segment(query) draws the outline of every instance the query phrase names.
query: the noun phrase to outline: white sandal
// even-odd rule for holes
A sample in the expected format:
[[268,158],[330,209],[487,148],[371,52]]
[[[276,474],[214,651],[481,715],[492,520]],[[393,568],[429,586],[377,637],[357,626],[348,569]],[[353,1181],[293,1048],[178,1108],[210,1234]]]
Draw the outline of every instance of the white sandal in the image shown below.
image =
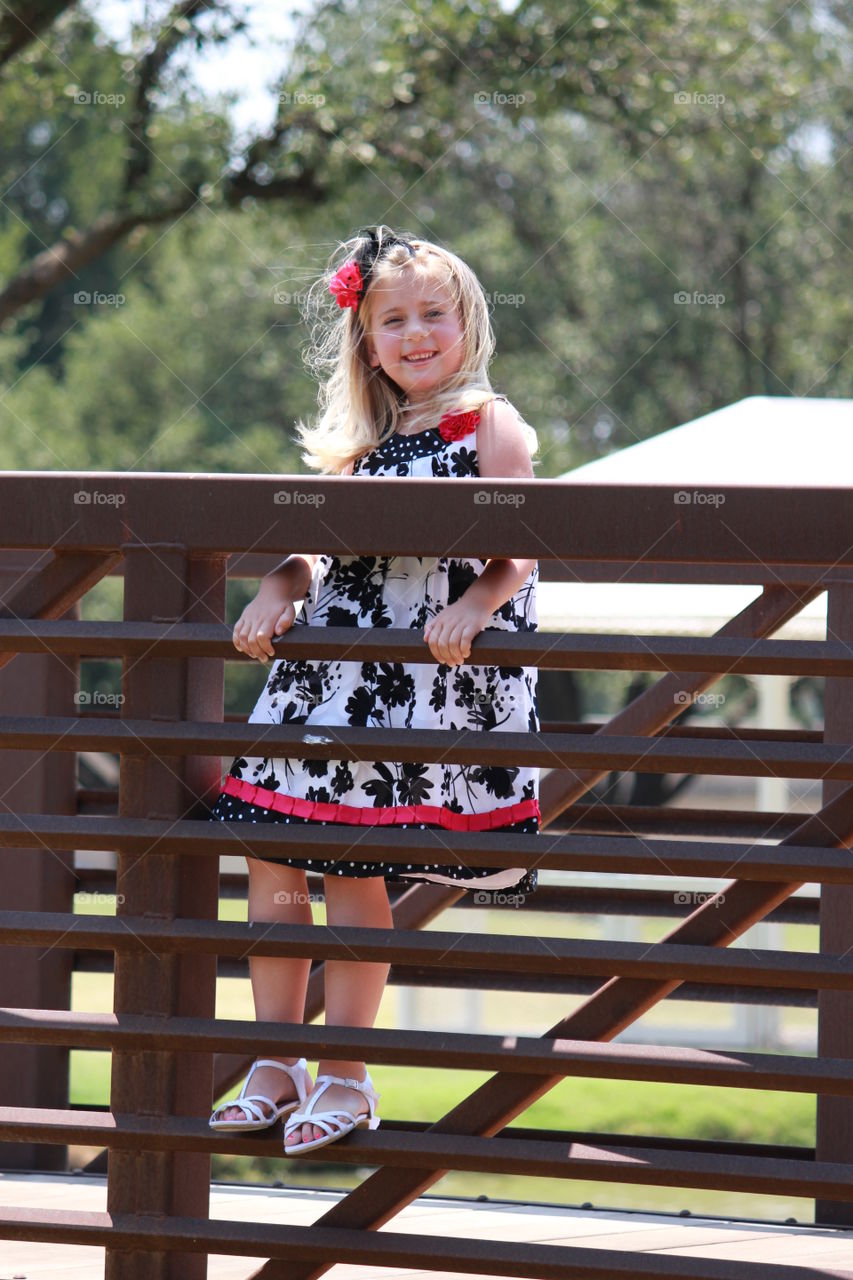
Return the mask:
[[[287,1064],[274,1060],[261,1059],[255,1061],[248,1074],[238,1098],[222,1104],[213,1111],[209,1121],[211,1129],[230,1131],[249,1131],[266,1129],[272,1126],[281,1118],[303,1104],[312,1086],[304,1056],[294,1064]],[[257,1067],[276,1067],[289,1075],[297,1089],[298,1099],[279,1104],[262,1095],[246,1095],[250,1081]],[[231,1107],[240,1107],[246,1114],[246,1119],[217,1119],[218,1115]],[[272,1109],[272,1116],[265,1114],[260,1103]]]
[[[294,1112],[285,1124],[285,1156],[318,1148],[342,1138],[355,1129],[366,1124],[372,1130],[378,1129],[380,1117],[375,1114],[375,1105],[381,1095],[375,1091],[368,1072],[363,1081],[324,1074],[317,1077],[315,1084],[320,1086],[311,1098],[305,1110]],[[325,1090],[333,1084],[356,1089],[366,1097],[369,1109],[367,1113],[356,1115],[342,1107],[314,1112],[315,1105]],[[308,1142],[288,1143],[288,1136],[305,1122],[317,1125],[326,1131],[324,1135]]]

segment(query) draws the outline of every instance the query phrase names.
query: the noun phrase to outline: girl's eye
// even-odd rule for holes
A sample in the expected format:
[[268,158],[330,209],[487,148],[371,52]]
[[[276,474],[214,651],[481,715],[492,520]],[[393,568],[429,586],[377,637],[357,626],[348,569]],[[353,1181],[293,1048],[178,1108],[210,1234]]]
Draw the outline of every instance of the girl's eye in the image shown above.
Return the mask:
[[[440,310],[432,310],[426,314],[429,316],[441,317],[444,313]],[[397,323],[401,317],[390,317],[385,322],[386,325]]]

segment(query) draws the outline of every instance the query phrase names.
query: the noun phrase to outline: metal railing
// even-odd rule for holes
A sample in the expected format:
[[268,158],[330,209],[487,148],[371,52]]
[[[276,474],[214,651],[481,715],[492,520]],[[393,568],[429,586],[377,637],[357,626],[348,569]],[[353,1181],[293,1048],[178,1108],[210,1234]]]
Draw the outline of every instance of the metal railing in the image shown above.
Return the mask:
[[[0,1237],[105,1245],[107,1277],[204,1276],[207,1252],[234,1252],[268,1259],[256,1275],[308,1280],[342,1261],[532,1276],[635,1275],[623,1252],[432,1238],[376,1230],[451,1169],[814,1197],[817,1222],[853,1225],[853,750],[853,507],[848,490],[726,489],[723,504],[680,506],[670,486],[580,486],[551,481],[409,479],[369,478],[0,473],[0,546],[8,549],[0,625],[4,757],[0,850],[8,907],[0,913],[3,968],[1,1154],[59,1152],[70,1142],[109,1150],[107,1214],[0,1210]],[[310,553],[538,557],[542,579],[758,583],[761,595],[710,638],[481,632],[470,659],[478,664],[660,672],[662,678],[602,726],[553,723],[542,705],[539,734],[335,728],[334,745],[306,741],[300,725],[260,726],[223,718],[224,661],[236,657],[224,621],[226,575],[258,576],[294,549]],[[466,905],[464,890],[417,884],[395,896],[393,929],[272,925],[258,939],[247,924],[218,921],[219,855],[259,853],[291,843],[330,857],[348,848],[348,829],[291,825],[234,830],[205,820],[221,784],[221,756],[263,754],[540,765],[542,826],[534,857],[539,870],[715,877],[729,882],[653,944],[537,937],[423,930],[449,906]],[[258,1052],[365,1058],[372,1063],[491,1070],[492,1077],[433,1125],[396,1117],[335,1145],[334,1160],[376,1170],[309,1228],[208,1221],[210,1153],[281,1155],[280,1137],[215,1135],[206,1126],[210,1104]],[[809,1092],[819,1095],[816,1149],[506,1127],[568,1075]],[[535,1037],[307,1025],[322,1009],[325,959],[390,961],[392,982],[591,994],[576,1010]],[[818,1003],[818,1057],[608,1043],[675,989],[699,999]],[[585,805],[583,799],[612,769],[822,779],[822,808],[812,815]],[[727,673],[809,674],[826,678],[825,733],[671,726],[689,700]],[[215,1020],[216,959],[235,962],[251,948],[256,955],[314,957],[303,1026]],[[408,630],[300,626],[276,642],[281,657],[433,662],[421,636]],[[820,884],[818,954],[730,948],[757,921],[816,913],[787,899],[804,883]],[[117,853],[115,918],[73,915],[71,857],[77,848]],[[112,1051],[110,1111],[68,1109],[67,1056],[71,1046]],[[72,701],[81,657],[123,660],[121,715],[77,715]],[[66,994],[72,958],[112,957],[116,971],[113,1014],[70,1013]],[[97,797],[76,795],[68,764],[83,749],[119,753],[118,813],[93,812]],[[530,865],[530,836],[441,832],[471,867]],[[435,861],[437,831],[360,829],[359,858],[384,861],[403,841],[411,863]],[[82,623],[76,603],[103,576],[124,572],[124,622]],[[829,590],[828,639],[818,642],[767,639],[824,589]],[[625,890],[585,900],[616,910],[672,914],[673,893]],[[582,891],[544,882],[520,913],[576,910]],[[724,1275],[719,1263],[685,1258],[678,1274],[704,1280]],[[758,1280],[759,1264],[737,1263],[731,1275]]]

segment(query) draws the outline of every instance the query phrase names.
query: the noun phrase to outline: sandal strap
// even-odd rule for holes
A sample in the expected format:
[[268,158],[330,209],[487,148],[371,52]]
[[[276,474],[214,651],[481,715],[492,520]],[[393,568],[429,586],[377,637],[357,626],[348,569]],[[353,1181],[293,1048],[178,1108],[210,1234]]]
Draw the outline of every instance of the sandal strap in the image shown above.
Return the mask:
[[244,1110],[251,1119],[259,1121],[270,1119],[264,1113],[260,1105],[262,1103],[266,1104],[275,1112],[279,1107],[269,1099],[261,1095],[254,1095],[242,1097],[222,1104],[213,1114],[214,1119],[222,1112],[232,1107]]
[[[303,1072],[307,1071],[307,1063],[305,1058],[301,1058],[294,1064],[287,1064],[271,1059],[256,1059],[246,1077],[239,1098],[235,1100],[235,1104],[241,1101],[246,1095],[246,1090],[255,1071],[260,1067],[275,1067],[280,1069],[288,1075],[297,1088],[297,1092],[300,1096],[303,1090],[299,1087],[304,1081],[297,1081],[293,1071],[299,1070]],[[272,1102],[268,1099],[263,1099],[275,1108],[278,1104]]]
[[369,1098],[372,1094],[376,1100],[381,1096],[375,1089],[368,1073],[362,1082],[352,1078],[347,1078],[330,1074],[321,1074],[316,1077],[315,1084],[335,1084],[355,1089]]
[[354,1125],[363,1113],[355,1114],[343,1106],[330,1108],[316,1112],[313,1109],[327,1088],[336,1084],[355,1089],[365,1095],[368,1106],[367,1116],[371,1119],[375,1117],[376,1104],[380,1096],[373,1088],[368,1074],[363,1081],[323,1073],[316,1078],[313,1092],[304,1109],[291,1113],[286,1126],[286,1132],[292,1131],[298,1123],[313,1123],[316,1115],[318,1124],[322,1116],[345,1115]]
[[293,1064],[287,1064],[277,1060],[267,1059],[256,1059],[252,1067],[263,1066],[269,1066],[281,1069],[289,1074],[292,1071],[298,1069],[307,1070],[307,1060],[303,1057]]
[[296,1112],[291,1114],[286,1123],[285,1136],[287,1136],[304,1123],[315,1124],[325,1129],[328,1134],[339,1132],[339,1128],[332,1127],[337,1123],[336,1117],[343,1114],[354,1126],[359,1118],[363,1118],[363,1112],[360,1116],[355,1116],[344,1108],[338,1109],[329,1109],[311,1114]]
[[335,1137],[342,1136],[341,1132],[342,1128],[349,1132],[366,1119],[374,1120],[374,1113],[372,1106],[368,1115],[364,1113],[354,1114],[343,1108],[329,1109],[310,1114],[303,1112],[294,1112],[286,1119],[284,1128],[285,1142],[285,1152],[310,1144],[299,1143],[292,1147],[287,1144],[287,1138],[302,1127],[306,1123],[321,1127],[327,1135]]

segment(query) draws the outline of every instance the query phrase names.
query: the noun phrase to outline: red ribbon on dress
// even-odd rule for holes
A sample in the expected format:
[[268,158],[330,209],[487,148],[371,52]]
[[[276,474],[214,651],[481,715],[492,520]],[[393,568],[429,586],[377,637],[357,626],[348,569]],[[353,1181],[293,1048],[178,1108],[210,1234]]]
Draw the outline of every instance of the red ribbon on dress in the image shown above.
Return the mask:
[[309,801],[255,785],[228,774],[221,791],[257,807],[288,813],[311,820],[370,826],[434,823],[451,830],[472,831],[497,829],[534,816],[541,820],[539,804],[535,797],[477,814],[460,814],[443,807],[431,805],[363,807],[329,802]]

